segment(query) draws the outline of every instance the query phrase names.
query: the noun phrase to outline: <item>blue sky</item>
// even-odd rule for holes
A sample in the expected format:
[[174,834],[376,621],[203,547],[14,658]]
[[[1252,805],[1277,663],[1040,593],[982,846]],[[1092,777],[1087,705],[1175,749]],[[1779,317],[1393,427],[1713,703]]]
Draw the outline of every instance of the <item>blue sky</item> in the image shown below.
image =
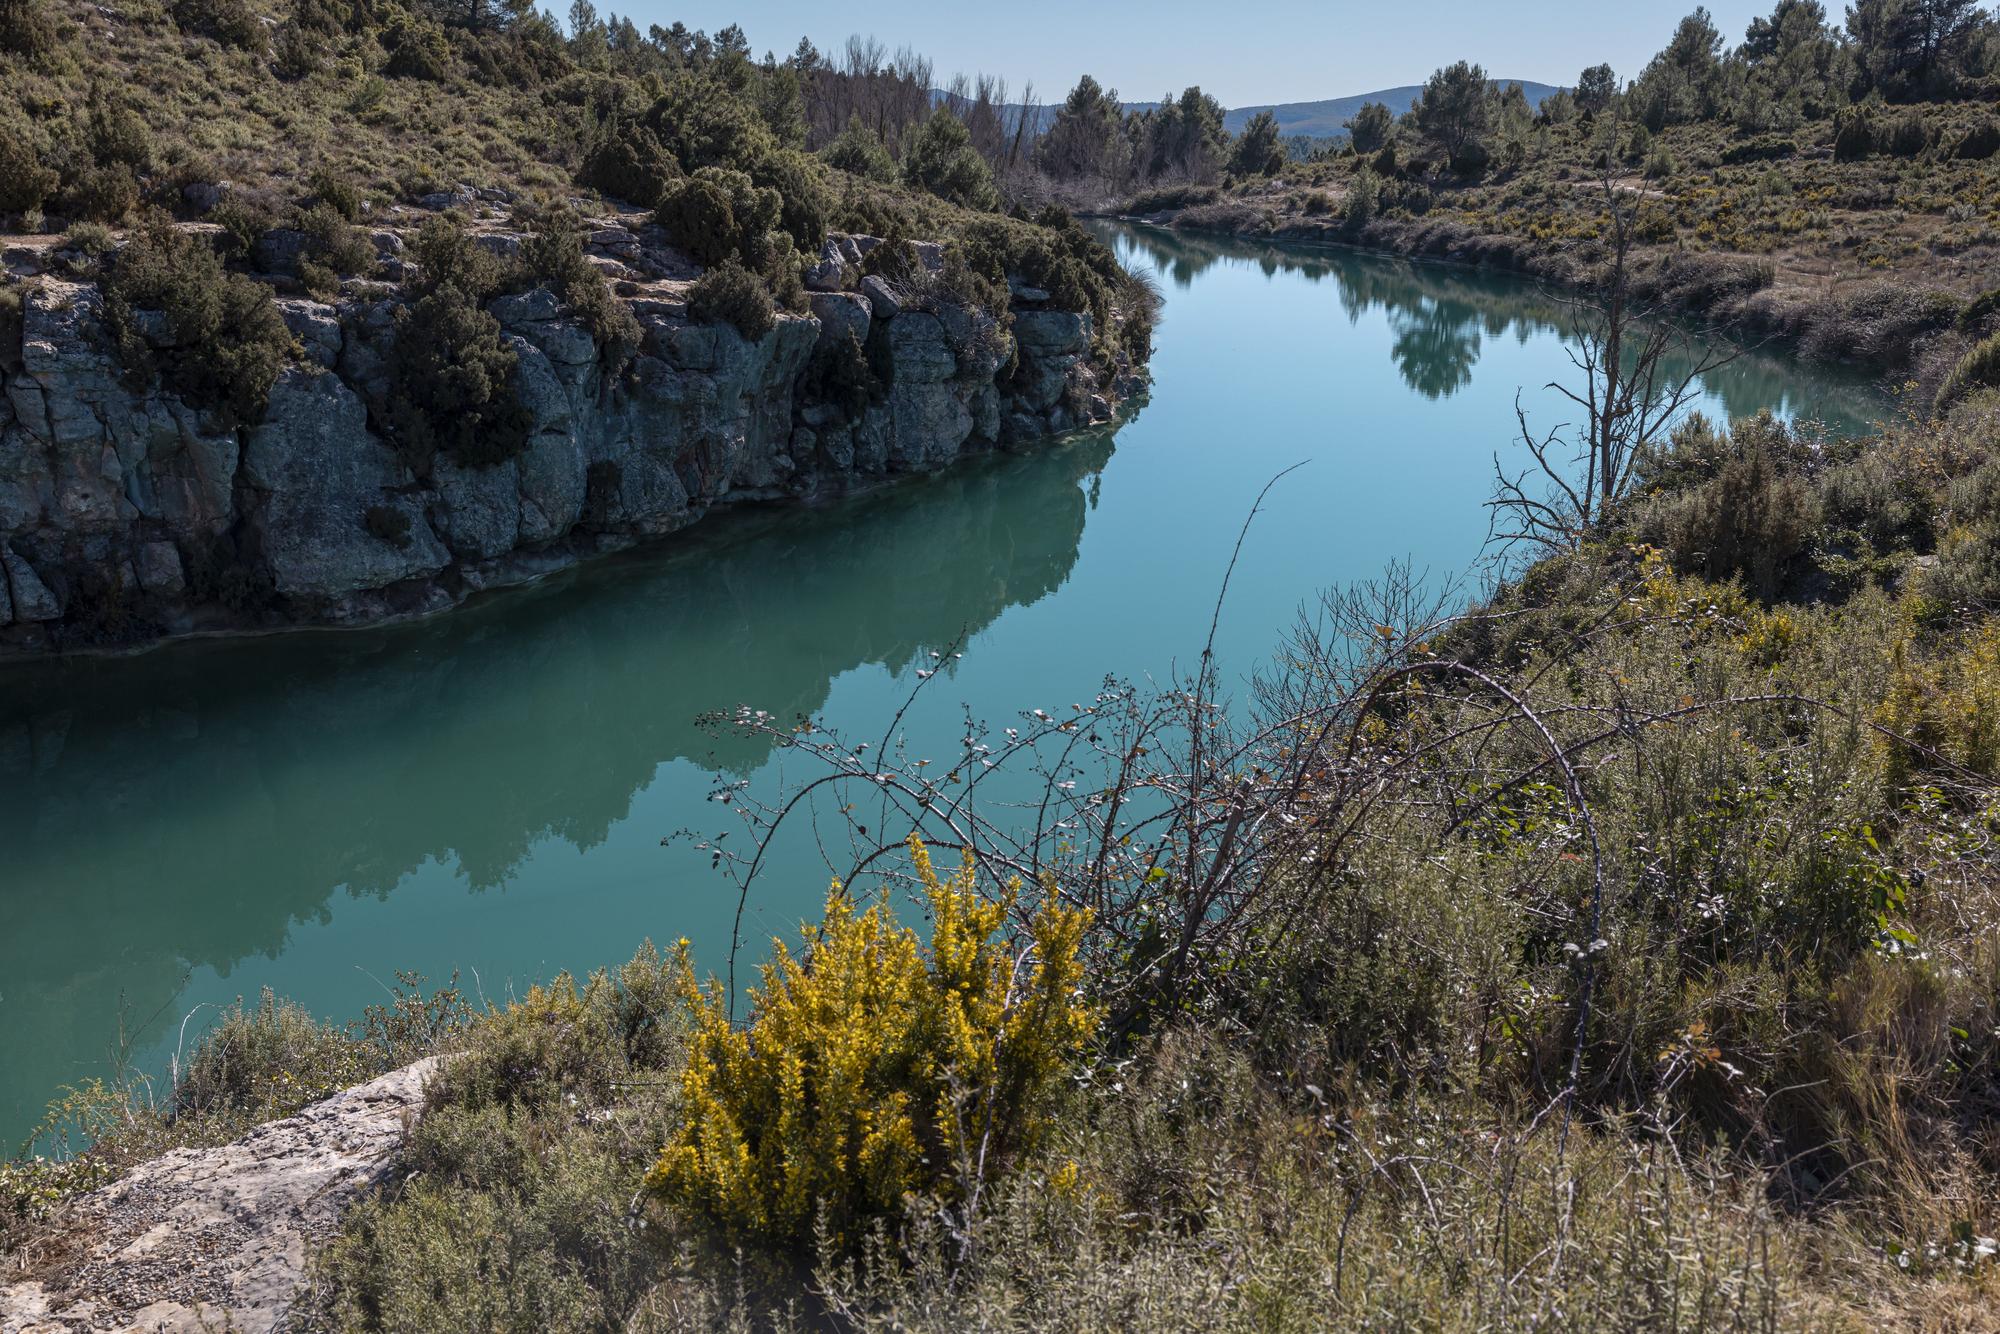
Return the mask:
[[[827,50],[856,32],[929,54],[941,75],[982,70],[1006,76],[1015,90],[1031,78],[1045,101],[1059,97],[1086,71],[1136,101],[1197,82],[1229,106],[1336,97],[1419,81],[1438,65],[1462,58],[1480,61],[1496,76],[1568,84],[1585,65],[1604,59],[1629,78],[1660,48],[1695,0],[1515,0],[1404,0],[1400,3],[1294,0],[1242,5],[1186,0],[1107,4],[1073,0],[889,0],[851,6],[801,0],[632,0],[620,11],[640,25],[680,21],[711,32],[732,22],[742,24],[756,52],[789,53],[802,33]],[[1709,8],[1732,45],[1753,16],[1769,11],[1776,0],[1709,0]]]

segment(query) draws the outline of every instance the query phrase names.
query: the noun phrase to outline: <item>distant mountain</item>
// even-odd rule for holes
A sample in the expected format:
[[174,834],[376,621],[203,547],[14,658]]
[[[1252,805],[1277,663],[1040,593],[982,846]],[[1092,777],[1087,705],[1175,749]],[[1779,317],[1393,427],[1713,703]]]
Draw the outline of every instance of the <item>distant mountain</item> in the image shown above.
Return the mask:
[[[1267,110],[1274,112],[1281,134],[1329,137],[1345,135],[1345,122],[1356,114],[1364,102],[1381,102],[1397,115],[1406,114],[1422,92],[1422,85],[1410,85],[1353,96],[1326,100],[1234,108],[1225,113],[1225,128],[1232,134],[1240,132],[1254,114]],[[1495,80],[1500,87],[1518,82],[1530,105],[1537,108],[1547,98],[1562,90],[1555,86],[1520,80]]]
[[[1282,136],[1303,135],[1318,137],[1345,136],[1345,124],[1365,102],[1382,102],[1398,115],[1408,112],[1422,91],[1421,85],[1412,85],[1328,100],[1232,108],[1225,112],[1225,128],[1232,134],[1239,133],[1257,111],[1269,110],[1275,114]],[[1518,82],[1531,106],[1537,107],[1560,88],[1529,81],[1495,80],[1499,87]],[[1030,130],[1037,135],[1047,130],[1053,122],[1059,103],[1040,106]],[[1157,107],[1158,102],[1123,102],[1121,107],[1127,115]],[[1010,127],[1021,108],[1010,103],[1002,109]],[[933,90],[933,102],[942,104],[948,96],[941,90]]]

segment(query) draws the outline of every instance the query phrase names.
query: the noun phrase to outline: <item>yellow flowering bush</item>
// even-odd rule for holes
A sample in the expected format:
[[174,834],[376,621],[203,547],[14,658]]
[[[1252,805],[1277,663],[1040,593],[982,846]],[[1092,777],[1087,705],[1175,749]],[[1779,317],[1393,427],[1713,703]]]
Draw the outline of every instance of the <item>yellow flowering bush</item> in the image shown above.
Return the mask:
[[1914,747],[1897,740],[1884,742],[1890,780],[1901,785],[1917,771],[1933,767],[1932,754],[1987,778],[2000,773],[2000,629],[1989,622],[1953,652],[1939,657],[1919,657],[1905,640],[1893,648],[1894,667],[1887,694],[1874,719],[1897,738],[1906,738]]
[[956,1201],[1015,1162],[1046,1134],[1049,1102],[1070,1060],[1095,1029],[1098,1013],[1081,998],[1078,951],[1087,916],[1045,897],[1025,934],[1002,933],[1018,882],[990,901],[981,896],[970,857],[948,881],[939,878],[923,845],[913,837],[909,848],[934,921],[928,949],[880,904],[861,910],[836,881],[803,959],[777,944],[744,1029],[731,1024],[720,987],[700,988],[683,946],[678,965],[693,1024],[680,1124],[646,1179],[651,1191],[714,1226],[725,1243],[777,1250],[810,1243],[821,1216],[836,1247],[850,1246],[872,1220],[900,1214],[906,1196],[928,1193]]

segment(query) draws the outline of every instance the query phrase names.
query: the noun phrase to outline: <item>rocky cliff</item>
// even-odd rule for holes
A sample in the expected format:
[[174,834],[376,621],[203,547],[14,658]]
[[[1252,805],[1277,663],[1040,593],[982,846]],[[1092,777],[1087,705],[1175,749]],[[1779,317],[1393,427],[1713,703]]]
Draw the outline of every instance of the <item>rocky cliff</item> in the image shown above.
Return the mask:
[[[0,651],[42,651],[220,630],[373,622],[442,610],[470,595],[681,529],[722,504],[824,495],[1107,420],[1143,380],[1143,367],[1103,367],[1090,315],[1053,308],[1043,293],[1016,287],[1004,319],[877,276],[853,281],[872,238],[833,236],[810,277],[810,314],[784,314],[762,339],[690,318],[674,255],[651,253],[643,233],[605,227],[593,237],[600,267],[652,280],[617,285],[644,330],[636,356],[615,358],[544,289],[502,296],[488,305],[516,356],[515,389],[532,422],[526,450],[491,467],[464,467],[441,455],[417,474],[383,430],[396,354],[395,290],[354,286],[334,305],[292,296],[277,303],[299,346],[259,421],[227,429],[160,389],[136,390],[108,333],[100,289],[46,272],[24,289],[19,352],[0,346]],[[866,354],[867,382],[829,385],[822,354],[853,337]]]

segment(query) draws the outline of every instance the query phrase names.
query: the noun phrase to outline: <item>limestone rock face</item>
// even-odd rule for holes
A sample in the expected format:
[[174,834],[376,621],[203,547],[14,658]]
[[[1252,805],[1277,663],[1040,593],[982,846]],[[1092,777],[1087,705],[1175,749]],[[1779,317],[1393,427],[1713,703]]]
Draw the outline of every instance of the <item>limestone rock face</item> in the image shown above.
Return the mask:
[[0,1334],[38,1334],[87,1329],[147,1331],[268,1330],[279,1328],[304,1281],[309,1250],[331,1236],[345,1207],[380,1180],[422,1107],[422,1087],[435,1061],[425,1060],[344,1092],[217,1148],[171,1151],[66,1207],[54,1226],[73,1241],[49,1269],[0,1284]]
[[[360,399],[336,375],[297,368],[285,372],[273,387],[265,420],[246,434],[241,478],[252,493],[248,520],[261,541],[278,593],[331,599],[440,571],[451,558],[430,527],[423,503],[405,489],[411,480],[392,449],[368,431],[366,411]],[[371,532],[370,512],[400,516],[408,528],[400,544]]]
[[[657,229],[605,226],[590,233],[591,253],[656,279],[629,300],[643,334],[636,352],[606,349],[556,294],[543,288],[499,297],[488,305],[515,357],[514,392],[528,419],[524,450],[494,467],[466,467],[441,454],[413,472],[395,440],[396,301],[372,293],[331,304],[288,296],[275,302],[301,353],[274,385],[262,420],[237,427],[190,408],[163,386],[135,387],[107,333],[98,289],[48,276],[26,292],[20,362],[0,374],[0,654],[68,647],[75,590],[122,589],[121,624],[137,619],[148,635],[306,623],[353,624],[433,611],[480,589],[536,577],[597,552],[676,531],[727,503],[832,494],[886,475],[941,469],[974,450],[1014,445],[1109,418],[1144,375],[1130,366],[1107,388],[1089,361],[1093,332],[1089,316],[1040,308],[1017,310],[1011,322],[872,275],[842,291],[877,239],[830,234],[817,259],[809,315],[780,312],[770,332],[752,341],[728,326],[690,322],[685,297],[688,270]],[[865,352],[866,368],[816,355],[850,338]],[[269,267],[283,268],[290,236],[266,235]],[[940,269],[942,250],[919,244],[919,262]],[[151,319],[156,343],[170,337],[164,318]],[[384,231],[376,248],[393,252],[401,238]]]

